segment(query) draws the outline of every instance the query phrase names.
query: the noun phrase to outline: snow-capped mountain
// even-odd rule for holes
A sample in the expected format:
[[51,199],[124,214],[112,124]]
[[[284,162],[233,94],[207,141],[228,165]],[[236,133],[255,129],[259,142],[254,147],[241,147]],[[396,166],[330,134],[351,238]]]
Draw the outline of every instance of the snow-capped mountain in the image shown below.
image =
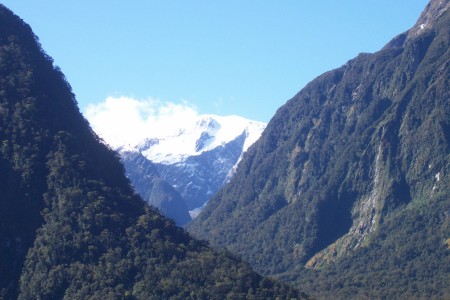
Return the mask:
[[225,145],[231,142],[245,132],[245,138],[242,145],[242,151],[246,151],[246,149],[258,139],[266,124],[261,122],[251,121],[242,117],[234,116],[201,115],[186,127],[182,128],[175,134],[162,137],[148,137],[138,144],[133,146],[123,147],[118,149],[139,151],[150,160],[156,163],[167,164],[173,164],[181,162],[192,156],[197,156],[203,153]]
[[[131,159],[138,153],[154,164],[161,178],[170,184],[180,193],[193,217],[195,217],[211,196],[216,192],[229,180],[246,150],[259,138],[266,125],[265,123],[250,120],[237,116],[200,115],[191,122],[174,133],[163,136],[147,136],[141,142],[133,144],[129,143],[116,148],[122,157],[128,176],[135,186],[138,174],[134,174],[136,167],[135,163],[143,163],[142,160]],[[142,180],[138,183],[142,190]],[[149,190],[151,185],[149,180]]]

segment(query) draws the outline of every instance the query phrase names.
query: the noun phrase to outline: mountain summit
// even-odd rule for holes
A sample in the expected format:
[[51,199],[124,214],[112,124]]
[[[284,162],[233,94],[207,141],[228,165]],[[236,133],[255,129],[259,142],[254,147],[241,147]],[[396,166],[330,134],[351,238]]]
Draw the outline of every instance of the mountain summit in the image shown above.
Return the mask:
[[266,124],[259,122],[249,120],[242,117],[236,116],[199,115],[189,123],[185,122],[184,127],[180,127],[176,133],[168,134],[165,136],[149,136],[142,139],[142,141],[135,145],[127,144],[116,147],[119,151],[131,151],[140,152],[147,158],[155,163],[170,165],[186,161],[189,157],[198,156],[205,152],[211,151],[217,148],[225,145],[233,141],[239,136],[244,135],[241,152],[245,150],[258,139]]
[[[161,210],[166,216],[175,220],[178,225],[185,225],[198,214],[206,203],[231,177],[247,149],[259,138],[266,124],[235,116],[199,115],[189,120],[184,120],[183,126],[164,135],[158,134],[154,136],[144,133],[141,141],[133,144],[127,143],[119,145],[111,134],[103,136],[107,142],[111,142],[120,154],[126,169],[127,176],[144,199]],[[102,131],[98,128],[94,127],[102,137]],[[174,189],[169,194],[161,192]],[[165,187],[160,186],[164,183]]]
[[229,184],[216,195],[188,228],[194,235],[209,239],[213,245],[230,249],[249,261],[258,271],[300,284],[316,296],[347,298],[449,297],[450,233],[450,104],[449,100],[450,22],[449,1],[432,0],[427,6],[416,25],[409,31],[396,37],[381,50],[373,54],[361,54],[341,67],[319,76],[277,111],[259,140],[250,148]]
[[433,29],[436,25],[436,21],[442,17],[447,11],[450,7],[450,2],[447,0],[441,1],[443,0],[431,0],[427,5],[416,23],[408,32],[408,41],[418,37],[419,35],[424,34],[428,31]]
[[43,52],[30,27],[1,4],[0,7],[0,299],[250,299],[299,298],[304,296],[287,286],[265,278],[254,272],[245,264],[227,252],[213,251],[203,242],[194,239],[145,203],[132,189],[116,153],[101,143],[79,111],[73,94],[61,71],[53,65],[51,58]]

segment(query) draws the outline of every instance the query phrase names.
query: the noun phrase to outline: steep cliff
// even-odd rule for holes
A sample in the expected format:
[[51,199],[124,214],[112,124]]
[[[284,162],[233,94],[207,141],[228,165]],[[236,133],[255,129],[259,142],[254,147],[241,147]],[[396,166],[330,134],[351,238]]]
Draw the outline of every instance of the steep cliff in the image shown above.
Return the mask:
[[[319,294],[374,297],[448,295],[449,249],[444,242],[449,238],[450,192],[450,104],[449,100],[450,26],[449,1],[432,1],[425,9],[418,22],[411,30],[396,37],[376,54],[361,54],[338,69],[326,73],[314,80],[277,111],[259,140],[248,152],[230,183],[218,193],[189,227],[190,232],[200,237],[209,239],[213,245],[227,248],[239,254],[261,272],[300,282]],[[398,251],[397,260],[392,261],[392,251]]]

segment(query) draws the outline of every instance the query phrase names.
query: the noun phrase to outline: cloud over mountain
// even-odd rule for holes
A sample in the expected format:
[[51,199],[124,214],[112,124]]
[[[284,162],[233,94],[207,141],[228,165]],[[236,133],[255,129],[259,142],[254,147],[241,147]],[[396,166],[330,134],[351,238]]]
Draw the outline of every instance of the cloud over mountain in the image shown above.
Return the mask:
[[138,143],[148,136],[158,137],[174,134],[186,124],[192,124],[192,120],[198,117],[198,113],[195,107],[185,101],[181,103],[166,102],[156,99],[151,98],[145,99],[137,99],[130,97],[120,96],[122,97],[107,97],[104,102],[96,104],[90,104],[86,109],[84,113],[86,117],[95,131],[114,148],[126,144],[134,145]]

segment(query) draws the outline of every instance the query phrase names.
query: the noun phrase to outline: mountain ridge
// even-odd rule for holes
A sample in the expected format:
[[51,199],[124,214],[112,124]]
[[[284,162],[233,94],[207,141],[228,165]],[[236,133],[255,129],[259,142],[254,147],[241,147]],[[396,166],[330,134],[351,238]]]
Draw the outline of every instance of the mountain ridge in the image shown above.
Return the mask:
[[[150,195],[153,187],[151,179],[147,183],[141,179],[142,174],[139,170],[153,164],[160,178],[173,187],[180,195],[185,204],[177,201],[180,205],[174,205],[175,201],[164,208],[162,206],[168,202],[154,199],[149,203],[159,208],[166,216],[174,217],[178,225],[185,225],[199,213],[209,199],[226,183],[230,180],[238,164],[247,150],[259,137],[265,127],[264,123],[250,120],[237,116],[199,115],[190,122],[184,121],[184,127],[180,128],[174,133],[157,137],[147,137],[135,145],[116,146],[122,158],[129,178],[136,187],[141,195]],[[136,161],[136,156],[142,157]]]
[[207,114],[203,115],[199,115],[183,128],[179,128],[177,133],[169,134],[165,136],[143,138],[141,142],[136,145],[118,146],[117,148],[119,152],[123,149],[126,151],[139,151],[146,157],[154,163],[171,164],[183,162],[187,157],[196,156],[206,151],[210,151],[220,146],[227,144],[245,132],[248,139],[243,146],[243,152],[259,138],[260,132],[266,127],[264,123],[246,119],[235,115],[227,116],[222,116]]
[[[206,238],[216,247],[226,247],[246,259],[260,272],[294,281],[308,287],[312,294],[332,297],[404,297],[443,296],[449,293],[445,285],[445,267],[449,262],[449,255],[442,242],[448,238],[449,218],[438,212],[450,210],[446,199],[449,193],[448,179],[442,179],[449,174],[450,127],[449,94],[449,1],[433,1],[427,6],[414,29],[418,29],[425,19],[431,24],[415,35],[410,31],[397,36],[379,51],[373,54],[362,53],[340,68],[327,72],[313,80],[277,111],[260,138],[248,152],[230,183],[213,197],[200,215],[187,228],[195,236]],[[379,249],[401,249],[401,253],[412,252],[418,245],[434,255],[420,253],[398,258],[400,265],[409,264],[415,274],[408,273],[416,287],[404,282],[389,257],[380,255]],[[424,247],[426,238],[420,236],[420,243],[406,238],[414,217],[433,218],[434,224],[428,223],[422,231],[431,232],[433,225],[437,232],[431,247]],[[383,277],[379,279],[370,257],[370,252],[386,262],[385,266],[378,264]],[[387,227],[396,229],[391,235],[397,234],[404,244],[399,247],[386,231]],[[429,267],[433,256],[440,258],[440,265],[433,274]],[[437,289],[429,294],[421,294],[421,289],[431,291],[431,284],[428,276],[435,277]],[[386,242],[381,242],[380,231],[386,236]],[[400,223],[394,216],[407,221]],[[340,277],[343,272],[350,275]],[[395,287],[395,282],[403,283]],[[365,273],[364,268],[372,270]]]
[[178,226],[183,226],[192,220],[191,219],[187,205],[179,192],[174,189],[170,184],[163,180],[158,171],[157,166],[144,157],[141,153],[131,152],[121,152],[121,159],[125,166],[126,174],[136,191],[140,194],[143,199],[151,205],[159,209],[163,215],[175,221]]

